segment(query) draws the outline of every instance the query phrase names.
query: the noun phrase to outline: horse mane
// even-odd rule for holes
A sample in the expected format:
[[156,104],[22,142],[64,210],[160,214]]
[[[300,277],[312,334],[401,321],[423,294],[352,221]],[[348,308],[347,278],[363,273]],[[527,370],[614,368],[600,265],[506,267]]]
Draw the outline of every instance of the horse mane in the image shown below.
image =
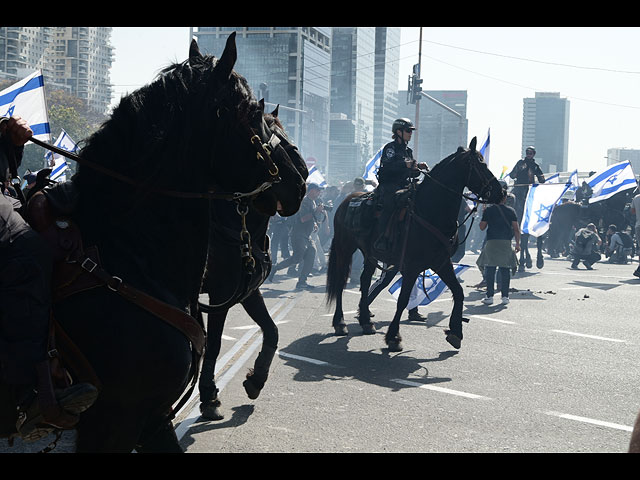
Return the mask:
[[462,153],[464,153],[466,150],[461,147],[457,147],[459,148],[453,153],[446,157],[435,165],[430,171],[429,174],[437,176],[441,174],[441,170],[444,170],[447,165],[456,157]]
[[[80,156],[117,171],[126,171],[129,175],[141,178],[144,183],[155,184],[168,175],[175,177],[176,172],[186,166],[175,163],[177,159],[190,157],[207,147],[209,138],[193,139],[194,132],[198,131],[198,125],[207,124],[206,118],[216,114],[206,108],[209,97],[213,92],[207,88],[214,80],[214,72],[217,62],[215,57],[207,55],[199,58],[170,65],[164,68],[152,82],[123,97],[113,111],[110,118],[103,123],[100,128],[83,142]],[[258,105],[245,78],[232,71],[229,94],[240,121],[245,122]],[[82,180],[89,169],[78,168],[78,179]],[[236,128],[235,124],[227,128]]]

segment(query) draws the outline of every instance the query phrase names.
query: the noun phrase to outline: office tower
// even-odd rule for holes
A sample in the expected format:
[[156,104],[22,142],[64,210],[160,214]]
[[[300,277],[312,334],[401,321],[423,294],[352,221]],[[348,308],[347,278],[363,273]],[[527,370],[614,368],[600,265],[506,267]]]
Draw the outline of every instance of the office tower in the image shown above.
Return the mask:
[[398,97],[399,59],[401,35],[399,27],[376,27],[374,95],[373,150],[375,152],[391,140],[391,130],[393,122],[398,116]]
[[[418,146],[413,140],[410,144],[414,152],[414,156],[418,161],[427,163],[428,167],[432,167],[440,161],[456,151],[459,146],[468,147],[468,121],[466,117],[467,105],[467,91],[450,91],[446,90],[424,91],[429,97],[422,96],[420,101],[419,118],[417,122],[415,118],[416,110],[416,105],[406,103],[407,90],[399,91],[398,116],[408,118],[418,126]],[[482,138],[478,137],[478,149],[487,132],[482,132]],[[456,113],[449,111],[453,109]],[[436,101],[431,101],[430,97]]]
[[363,174],[366,162],[372,157],[374,148],[379,149],[379,145],[374,146],[374,92],[376,27],[333,27],[332,32],[331,86],[331,114],[329,160],[327,168],[330,184],[342,181],[350,181]]
[[36,70],[42,70],[46,87],[65,90],[86,102],[89,107],[99,113],[105,113],[111,102],[112,89],[110,82],[110,69],[113,62],[113,49],[110,43],[112,27],[0,27],[0,78],[18,81]]
[[[545,173],[568,170],[568,148],[570,105],[569,99],[559,97],[560,93],[554,92],[535,92],[535,98],[527,98],[523,99],[522,157],[524,157],[526,148],[533,145],[536,150],[536,159]],[[513,159],[513,164],[518,159]]]
[[264,98],[269,112],[279,105],[279,117],[289,135],[296,144],[309,165],[316,164],[323,172],[326,168],[329,150],[329,102],[331,29],[323,27],[192,27],[191,36],[196,38],[201,52],[219,57],[223,52],[228,36],[235,30],[238,56],[234,69],[246,78],[257,99]]

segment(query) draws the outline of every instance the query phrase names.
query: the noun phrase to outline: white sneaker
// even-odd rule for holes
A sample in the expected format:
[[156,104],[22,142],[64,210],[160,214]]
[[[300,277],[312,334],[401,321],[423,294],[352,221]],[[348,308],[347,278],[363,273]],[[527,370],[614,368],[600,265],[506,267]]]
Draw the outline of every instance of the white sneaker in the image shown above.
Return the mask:
[[510,300],[509,299],[508,297],[502,297],[501,302],[504,305],[508,304]]
[[482,301],[485,305],[489,305],[493,303],[493,297],[487,297],[482,300]]

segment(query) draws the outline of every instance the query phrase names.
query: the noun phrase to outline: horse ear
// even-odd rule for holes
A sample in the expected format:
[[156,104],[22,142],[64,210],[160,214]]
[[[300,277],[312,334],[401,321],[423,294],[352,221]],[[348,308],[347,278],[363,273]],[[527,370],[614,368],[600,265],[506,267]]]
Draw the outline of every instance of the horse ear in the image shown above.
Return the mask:
[[189,60],[198,59],[202,58],[202,56],[197,43],[195,39],[192,39],[189,50]]
[[232,32],[228,38],[226,44],[225,48],[221,57],[218,62],[216,70],[220,71],[223,78],[229,78],[232,70],[234,66],[237,59],[237,51],[235,42],[236,32]]
[[264,112],[265,105],[264,98],[263,98],[261,99],[260,99],[258,103],[259,103],[259,107],[262,112]]
[[477,137],[474,136],[469,146],[469,150],[474,151],[476,150],[477,142]]
[[278,104],[271,114],[272,116],[277,118],[278,116],[279,104]]

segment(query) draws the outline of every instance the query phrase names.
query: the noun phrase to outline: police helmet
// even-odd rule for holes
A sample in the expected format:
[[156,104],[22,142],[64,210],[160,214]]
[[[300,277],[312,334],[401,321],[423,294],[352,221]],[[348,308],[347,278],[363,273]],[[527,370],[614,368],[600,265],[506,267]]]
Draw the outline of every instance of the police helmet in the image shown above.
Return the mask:
[[525,150],[525,152],[529,150],[531,150],[534,154],[534,155],[536,154],[536,150],[534,146],[528,146]]
[[412,122],[407,118],[400,118],[395,120],[392,126],[392,132],[395,136],[397,130],[399,129],[404,130],[415,130],[415,128]]

